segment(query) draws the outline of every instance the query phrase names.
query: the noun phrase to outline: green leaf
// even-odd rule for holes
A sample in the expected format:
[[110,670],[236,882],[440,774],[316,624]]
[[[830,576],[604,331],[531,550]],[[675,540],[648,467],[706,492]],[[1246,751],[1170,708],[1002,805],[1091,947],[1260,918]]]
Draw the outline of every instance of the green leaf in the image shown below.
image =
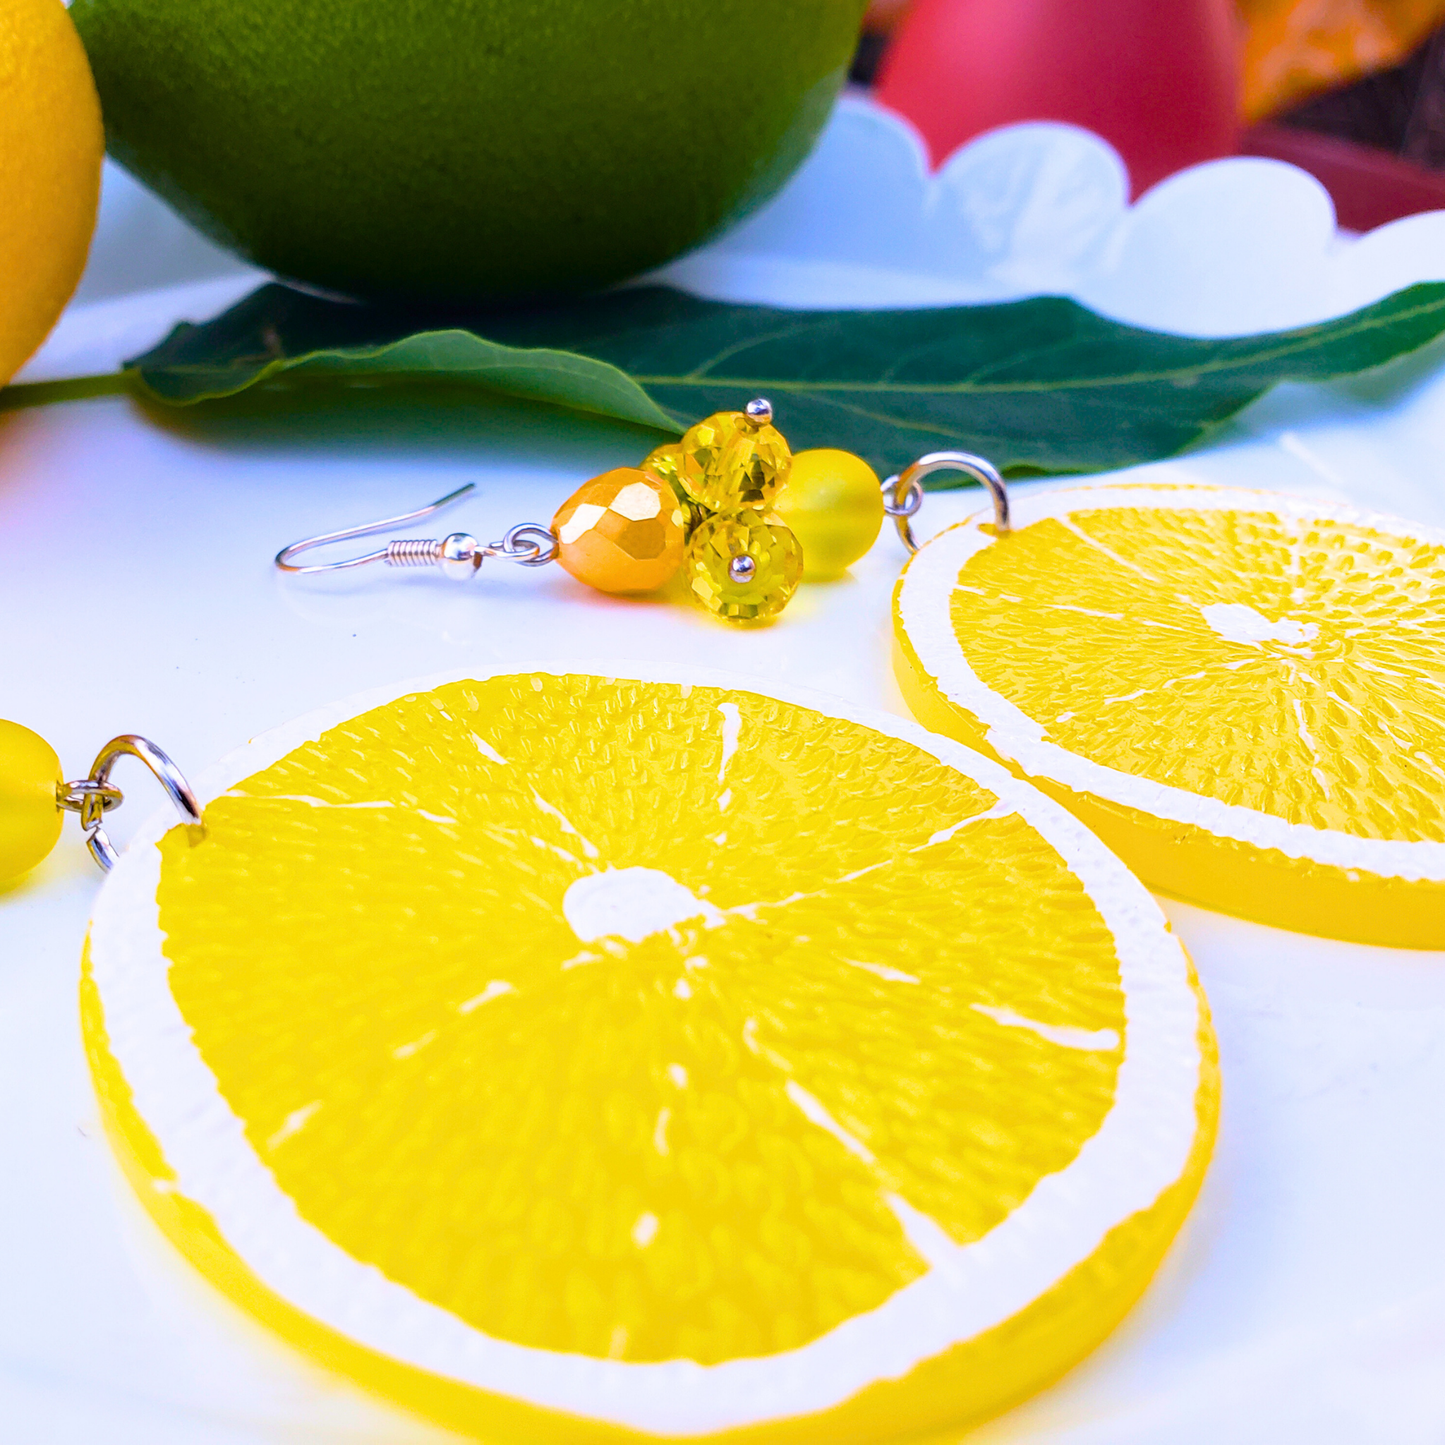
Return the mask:
[[180,325],[155,349],[131,363],[143,392],[164,403],[187,404],[226,397],[285,373],[298,379],[334,377],[360,381],[406,377],[471,382],[488,390],[560,405],[675,432],[680,428],[625,371],[606,362],[542,343],[519,346],[498,342],[467,328],[417,329],[415,314],[320,298],[277,284],[267,284],[209,323]]
[[1424,345],[1445,330],[1445,283],[1418,284],[1343,318],[1286,332],[1217,340],[1182,337],[1121,325],[1064,298],[1042,297],[1002,305],[877,311],[796,311],[709,301],[660,287],[621,290],[555,307],[475,316],[430,330],[414,314],[348,304],[269,284],[209,324],[182,327],[133,365],[141,389],[164,402],[185,403],[226,396],[282,375],[364,381],[431,375],[676,432],[699,417],[763,394],[773,400],[780,427],[795,449],[832,445],[862,454],[881,471],[896,469],[923,452],[955,447],[980,452],[1010,471],[1068,472],[1107,469],[1170,455],[1191,444],[1279,381],[1321,381],[1371,368]]

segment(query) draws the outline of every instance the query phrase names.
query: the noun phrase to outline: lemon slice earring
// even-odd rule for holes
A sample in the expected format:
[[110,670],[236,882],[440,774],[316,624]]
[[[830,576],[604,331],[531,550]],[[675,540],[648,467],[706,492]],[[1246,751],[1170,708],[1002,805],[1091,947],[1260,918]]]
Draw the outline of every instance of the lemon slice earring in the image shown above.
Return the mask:
[[397,539],[372,552],[337,562],[301,564],[294,559],[310,550],[415,523],[476,490],[471,483],[414,512],[297,541],[280,550],[276,567],[291,574],[322,573],[376,563],[401,567],[438,567],[458,581],[473,577],[489,557],[535,567],[555,561],[578,580],[602,592],[622,595],[657,592],[681,576],[685,592],[701,608],[726,623],[765,624],[782,612],[806,574],[819,580],[837,576],[872,546],[885,515],[877,477],[859,457],[826,449],[794,455],[773,423],[772,404],[760,397],[739,412],[716,413],[691,427],[679,442],[657,447],[638,467],[616,468],[587,481],[559,508],[550,525],[520,524],[489,546],[462,532],[439,539]]
[[[1295,930],[1364,942],[1422,948],[1445,948],[1445,534],[1337,504],[1260,491],[1199,486],[1093,485],[1032,494],[946,530],[912,555],[895,593],[898,680],[914,714],[924,724],[979,748],[1027,777],[1085,821],[1153,888],[1203,905]],[[890,481],[890,512],[916,511],[921,495],[913,469]]]
[[1219,1087],[1209,1018],[1186,955],[1142,885],[1070,814],[993,762],[905,721],[705,674],[603,675],[594,667],[422,680],[352,700],[254,741],[196,780],[203,830],[158,815],[119,860],[95,903],[82,982],[84,1036],[111,1139],[142,1200],[175,1244],[230,1298],[314,1357],[396,1402],[489,1442],[670,1439],[867,1442],[960,1428],[1042,1387],[1099,1342],[1141,1292],[1196,1195],[1214,1137]]

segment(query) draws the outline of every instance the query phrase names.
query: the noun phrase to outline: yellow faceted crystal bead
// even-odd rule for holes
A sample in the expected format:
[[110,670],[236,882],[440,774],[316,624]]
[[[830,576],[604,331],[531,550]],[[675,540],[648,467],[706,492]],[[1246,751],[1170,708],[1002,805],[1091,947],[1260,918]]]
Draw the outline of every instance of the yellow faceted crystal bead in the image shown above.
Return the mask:
[[773,514],[752,509],[708,518],[697,528],[688,544],[686,561],[688,585],[696,601],[706,610],[726,620],[746,622],[768,621],[782,611],[797,588],[803,572],[803,552],[793,532]]
[[617,468],[587,482],[563,504],[553,518],[552,530],[558,539],[557,561],[572,575],[589,586],[608,593],[648,592],[665,584],[681,566],[686,541],[682,508],[666,483],[638,468]]
[[690,496],[682,476],[685,460],[681,443],[669,443],[655,448],[642,463],[642,470],[668,484],[683,510],[685,530],[690,537],[692,530],[710,513]]
[[869,550],[877,538],[885,515],[879,477],[865,461],[853,454],[837,449],[812,449],[795,454],[786,483],[778,495],[774,509],[797,536],[804,551],[807,580],[835,579]]
[[52,849],[61,829],[62,815],[58,803],[58,790],[63,782],[58,756],[38,734],[16,723],[0,720],[0,883],[18,877],[39,863]]
[[787,478],[792,455],[782,434],[770,423],[756,421],[741,412],[722,412],[709,417],[688,430],[681,441],[682,463],[678,474],[689,496],[709,511],[717,513],[769,507]]

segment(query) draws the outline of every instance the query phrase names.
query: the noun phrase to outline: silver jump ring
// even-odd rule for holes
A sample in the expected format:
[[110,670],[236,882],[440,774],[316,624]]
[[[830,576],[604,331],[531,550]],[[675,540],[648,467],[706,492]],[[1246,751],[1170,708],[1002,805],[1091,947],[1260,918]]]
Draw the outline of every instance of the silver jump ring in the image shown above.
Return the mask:
[[915,478],[905,485],[899,476],[895,475],[884,484],[884,512],[891,517],[911,517],[917,513],[921,507],[924,499],[924,493],[921,483]]
[[202,825],[201,808],[186,780],[166,753],[148,740],[137,735],[122,735],[111,740],[98,754],[87,779],[66,783],[58,799],[60,807],[79,813],[85,832],[87,846],[96,862],[107,872],[113,867],[119,856],[103,828],[104,813],[119,805],[124,796],[109,780],[112,769],[122,756],[133,756],[143,762],[161,784],[185,823],[192,825]]
[[554,560],[559,549],[559,539],[550,529],[539,524],[523,523],[511,527],[500,542],[487,549],[494,555],[502,556],[522,566],[534,567],[544,565]]
[[946,451],[924,455],[914,462],[901,473],[890,477],[882,485],[885,513],[893,518],[900,540],[911,555],[920,548],[913,534],[910,520],[920,509],[924,498],[923,480],[936,473],[946,471],[961,471],[986,488],[992,500],[996,530],[1000,533],[1010,532],[1010,510],[1007,488],[998,470],[984,458],[969,453]]
[[67,781],[56,795],[59,808],[78,813],[83,828],[88,830],[98,822],[104,814],[120,804],[124,800],[121,791],[112,785],[98,783],[90,779]]

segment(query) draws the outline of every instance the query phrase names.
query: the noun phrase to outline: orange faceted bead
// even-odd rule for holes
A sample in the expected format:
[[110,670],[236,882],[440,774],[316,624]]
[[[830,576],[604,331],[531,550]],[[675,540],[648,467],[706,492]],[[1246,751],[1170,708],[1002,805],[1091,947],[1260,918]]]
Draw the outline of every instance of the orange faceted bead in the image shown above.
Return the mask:
[[650,592],[666,583],[681,566],[685,543],[684,511],[668,485],[638,468],[617,468],[587,482],[557,510],[551,529],[558,539],[557,561],[572,575],[587,585],[608,593]]

